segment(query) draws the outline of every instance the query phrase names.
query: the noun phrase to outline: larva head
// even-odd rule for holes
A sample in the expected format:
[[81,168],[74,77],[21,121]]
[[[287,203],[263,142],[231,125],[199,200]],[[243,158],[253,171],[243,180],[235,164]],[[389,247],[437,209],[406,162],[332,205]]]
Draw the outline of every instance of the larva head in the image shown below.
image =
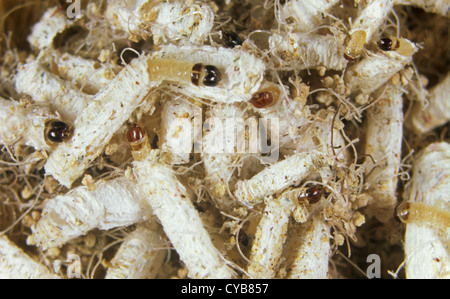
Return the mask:
[[305,193],[306,200],[310,203],[308,204],[314,204],[318,202],[319,202],[323,195],[323,190],[322,186],[315,186],[308,188]]
[[303,193],[299,195],[298,199],[301,200],[305,200],[310,204],[314,204],[318,202],[319,202],[323,195],[323,190],[322,186],[318,185],[319,186],[314,186],[309,188]]
[[51,120],[46,123],[45,128],[45,137],[48,142],[53,143],[61,143],[67,140],[68,140],[72,133],[72,129],[70,125],[66,123],[59,120]]
[[146,158],[150,152],[151,148],[148,137],[146,131],[136,124],[132,124],[129,128],[127,134],[127,138],[132,150],[132,154],[135,160],[142,160]]
[[212,65],[207,65],[204,67],[203,84],[204,86],[208,86],[210,87],[217,86],[221,80],[222,76],[221,73],[218,68]]
[[410,212],[409,214],[410,208],[410,203],[401,203],[396,209],[396,213],[395,215],[401,222],[406,223],[409,221]]
[[224,31],[222,32],[223,36],[223,40],[226,46],[230,48],[234,48],[234,47],[242,45],[242,41],[241,39],[235,32],[231,31]]
[[254,94],[251,99],[250,102],[255,108],[263,108],[269,106],[273,103],[273,98],[272,93],[271,93],[267,91],[262,91],[264,92],[259,92]]
[[129,129],[127,133],[127,138],[129,143],[132,143],[137,142],[141,140],[145,137],[145,133],[143,129],[136,124],[132,124]]
[[221,72],[216,66],[210,65],[205,65],[198,63],[193,66],[191,74],[191,81],[194,85],[198,86],[202,86],[213,87],[218,85],[222,78]]
[[261,84],[261,88],[254,94],[250,100],[250,103],[256,108],[260,109],[269,107],[276,104],[279,100],[281,96],[282,91],[279,85],[268,81],[266,81]]
[[378,47],[383,51],[391,51],[393,46],[394,42],[391,38],[381,38],[377,43]]

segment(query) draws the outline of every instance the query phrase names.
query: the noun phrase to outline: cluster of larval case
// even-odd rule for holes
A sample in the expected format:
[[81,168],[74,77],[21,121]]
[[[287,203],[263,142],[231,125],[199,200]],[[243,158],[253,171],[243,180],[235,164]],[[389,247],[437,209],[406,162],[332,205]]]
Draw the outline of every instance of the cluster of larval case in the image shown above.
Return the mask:
[[[0,134],[2,186],[6,192],[0,199],[0,277],[13,278],[264,278],[322,278],[353,277],[357,272],[370,277],[397,276],[404,264],[406,278],[449,276],[448,236],[449,208],[448,198],[450,163],[446,126],[450,118],[448,73],[441,73],[427,90],[427,76],[419,72],[423,66],[415,64],[415,55],[428,51],[415,37],[414,26],[407,27],[421,14],[446,21],[449,7],[448,1],[397,0],[243,1],[170,0],[102,1],[93,0],[46,8],[26,39],[30,47],[26,59],[15,58],[10,47],[3,54],[11,76],[0,82]],[[367,261],[358,249],[370,244],[369,233],[377,229],[391,231],[384,244],[405,246],[401,258],[382,265],[390,271],[381,274],[352,269],[361,263],[348,262],[349,258]],[[406,224],[406,233],[403,237],[397,218]]]

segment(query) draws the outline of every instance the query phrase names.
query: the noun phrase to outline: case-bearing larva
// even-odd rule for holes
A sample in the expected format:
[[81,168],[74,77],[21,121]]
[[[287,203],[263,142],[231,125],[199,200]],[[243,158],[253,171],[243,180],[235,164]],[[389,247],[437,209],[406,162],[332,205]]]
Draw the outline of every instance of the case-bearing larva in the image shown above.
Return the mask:
[[64,11],[58,12],[59,8],[57,7],[53,7],[46,10],[39,22],[34,25],[31,33],[28,37],[28,41],[32,48],[38,49],[40,50],[51,47],[53,43],[55,37],[74,24],[76,20],[68,19]]
[[422,203],[416,202],[407,202],[399,205],[396,210],[396,215],[402,222],[407,223],[419,223],[428,225],[438,230],[446,231],[450,226],[450,212],[444,210],[437,207],[427,205]]
[[[208,122],[209,130],[203,135],[201,158],[202,156],[205,173],[205,185],[209,193],[215,200],[220,209],[223,210],[232,205],[233,201],[226,197],[228,184],[237,166],[234,165],[245,152],[238,152],[238,142],[245,142],[245,134],[240,130],[244,129],[245,116],[244,112],[234,105],[219,104],[210,108],[209,113],[209,118],[204,122]],[[227,128],[227,121],[232,120],[233,128]],[[249,130],[256,130],[256,127],[250,128],[249,126]],[[227,150],[230,144],[233,147]]]
[[102,88],[106,86],[114,78],[115,74],[119,72],[119,68],[108,63],[101,63],[98,61],[87,59],[67,53],[61,53],[58,51],[46,51],[46,57],[42,57],[44,61],[49,64],[49,69],[54,69],[59,76],[65,80],[70,82],[87,94],[94,95]]
[[198,117],[199,113],[201,119],[201,108],[188,101],[188,99],[182,98],[173,98],[164,103],[161,119],[161,132],[159,136],[160,149],[162,153],[166,154],[166,162],[173,164],[183,164],[189,162],[194,140],[193,138],[194,130],[194,117]]
[[413,165],[412,183],[407,191],[409,198],[406,204],[402,204],[397,211],[400,219],[407,222],[406,228],[405,239],[406,273],[407,278],[435,278],[445,276],[450,272],[449,239],[449,200],[448,191],[450,187],[450,146],[447,142],[433,143],[419,153]]
[[[222,79],[218,85],[205,87],[200,84],[197,86],[191,83],[190,79],[186,77],[189,84],[183,85],[182,88],[175,86],[171,88],[192,98],[205,98],[217,102],[227,103],[247,101],[258,89],[264,75],[265,65],[261,60],[241,49],[216,48],[211,46],[204,46],[200,47],[188,46],[165,45],[160,47],[160,50],[150,54],[149,61],[161,59],[162,62],[177,60],[177,63],[181,65],[181,61],[191,62],[190,67],[194,64],[212,65],[219,69],[222,75]],[[173,69],[175,73],[173,80],[178,80],[179,77],[178,72],[185,70],[190,72],[189,67]],[[156,74],[164,75],[164,72],[171,70],[171,66],[166,62],[164,71],[162,69]]]
[[345,51],[345,55],[351,60],[358,58],[361,54],[361,52],[365,44],[372,39],[379,29],[381,24],[383,23],[392,9],[394,4],[392,0],[375,0],[370,2],[367,6],[363,8],[360,14],[353,23],[349,33],[351,36],[347,44]]
[[255,234],[255,238],[251,250],[250,263],[247,270],[251,278],[260,279],[269,279],[274,278],[279,265],[281,255],[287,232],[289,219],[293,209],[295,208],[295,204],[282,194],[276,198],[267,202],[263,215],[259,223]]
[[59,279],[59,276],[50,272],[46,267],[34,260],[21,249],[9,240],[7,236],[0,236],[0,279]]
[[[366,117],[366,137],[365,154],[371,157],[366,159],[370,166],[366,172],[366,183],[369,189],[368,192],[374,198],[369,203],[366,209],[367,213],[375,215],[380,220],[385,222],[392,218],[394,209],[397,202],[396,190],[397,188],[397,177],[401,161],[401,149],[403,137],[403,92],[400,86],[395,86],[391,84],[387,84],[379,89],[383,92],[382,99],[378,100],[367,112]],[[370,165],[373,160],[375,160],[376,165]]]
[[280,65],[275,67],[282,69],[289,66],[297,70],[324,67],[331,70],[342,70],[346,67],[348,62],[344,57],[344,47],[334,35],[322,35],[290,32],[285,35],[274,34],[269,37],[269,44],[277,56],[281,58]]
[[189,271],[189,277],[194,278],[232,278],[235,274],[227,265],[220,253],[214,246],[208,233],[203,226],[202,221],[190,198],[185,186],[181,184],[171,169],[167,166],[158,161],[159,150],[149,150],[147,145],[147,157],[142,156],[137,153],[133,153],[135,160],[133,163],[133,170],[143,195],[147,197],[148,202],[161,223],[166,234]]
[[415,103],[412,111],[407,121],[412,127],[416,133],[421,134],[428,132],[447,123],[450,119],[450,102],[448,97],[450,93],[450,75],[447,75],[444,80],[430,90],[428,95],[429,103],[425,109],[421,103]]
[[136,182],[131,179],[121,177],[108,181],[101,181],[97,182],[91,186],[82,186],[72,189],[69,193],[62,195],[58,195],[47,202],[42,213],[42,216],[38,223],[32,227],[33,234],[27,239],[27,243],[37,245],[45,249],[60,246],[70,240],[79,236],[87,234],[91,229],[98,229],[107,230],[116,227],[131,225],[138,222],[149,219],[152,215],[152,211],[144,199],[135,187]]
[[365,94],[369,94],[377,89],[386,82],[396,73],[412,61],[412,56],[417,49],[417,47],[413,43],[403,38],[399,42],[405,45],[399,47],[401,50],[401,54],[396,51],[387,51],[376,53],[372,52],[368,52],[367,56],[357,63],[347,68],[347,70],[344,76],[344,80],[348,85],[354,95],[361,93]]
[[92,96],[82,92],[70,82],[65,81],[42,66],[41,59],[44,55],[29,63],[19,66],[15,79],[15,87],[18,92],[30,95],[36,103],[42,102],[48,104],[51,108],[59,113],[62,119],[72,122],[74,122],[77,117],[93,98]]
[[19,144],[30,146],[37,150],[50,150],[52,146],[48,141],[46,136],[49,132],[49,125],[52,120],[58,120],[58,116],[53,113],[51,113],[49,108],[42,104],[35,104],[30,101],[25,100],[17,101],[0,98],[0,122],[3,126],[0,126],[0,144],[12,145]]
[[280,15],[281,21],[289,27],[293,27],[294,30],[302,32],[306,32],[320,25],[323,21],[323,13],[324,13],[339,2],[338,0],[319,0],[315,1],[307,0],[292,0],[283,5],[280,10]]
[[149,80],[146,62],[148,58],[144,55],[134,60],[121,71],[108,85],[95,95],[93,99],[85,109],[78,116],[74,124],[75,129],[72,137],[69,142],[61,144],[51,153],[45,166],[46,174],[51,175],[62,184],[69,187],[101,153],[114,134],[125,122],[146,97],[150,90],[156,83]]
[[164,43],[168,40],[174,41],[183,40],[188,41],[194,44],[200,44],[205,40],[213,25],[214,18],[214,14],[211,8],[205,3],[198,1],[173,1],[169,2],[140,0],[126,3],[120,3],[120,1],[109,1],[105,14],[114,29],[127,32],[130,40],[137,41],[140,39],[146,39],[153,35],[153,38],[156,44]]
[[314,214],[310,216],[311,220],[305,223],[294,223],[290,228],[288,234],[288,238],[285,245],[287,254],[285,266],[287,271],[287,278],[292,279],[328,279],[330,250],[331,248],[329,240],[330,230],[330,225],[324,220],[320,214],[316,215]]
[[213,65],[205,65],[201,63],[195,63],[173,59],[152,58],[148,60],[148,70],[150,81],[162,81],[166,80],[187,85],[192,84],[198,87],[213,87],[218,85],[222,79],[222,75],[219,69]]
[[168,251],[164,247],[164,243],[162,239],[163,234],[162,230],[158,224],[154,223],[141,222],[137,226],[136,230],[129,234],[124,240],[114,257],[110,262],[105,279],[153,279],[157,276],[158,272],[162,265]]
[[317,172],[321,172],[328,168],[326,167],[333,164],[328,162],[324,154],[318,151],[312,151],[308,152],[295,154],[281,161],[269,166],[248,180],[241,180],[237,182],[234,195],[239,201],[247,206],[251,206],[262,202],[265,196],[269,196],[299,182],[310,174]]

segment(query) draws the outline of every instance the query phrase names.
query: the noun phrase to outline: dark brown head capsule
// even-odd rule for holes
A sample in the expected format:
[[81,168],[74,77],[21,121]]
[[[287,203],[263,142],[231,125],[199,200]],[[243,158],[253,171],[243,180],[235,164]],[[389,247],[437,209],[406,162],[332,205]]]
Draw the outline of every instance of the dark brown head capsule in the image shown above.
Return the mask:
[[61,143],[65,141],[69,138],[72,133],[72,129],[71,129],[70,125],[58,120],[51,120],[53,121],[49,121],[46,125],[46,131],[45,136],[48,141],[55,143]]
[[306,199],[307,200],[309,204],[313,204],[317,203],[321,199],[323,194],[323,190],[322,186],[314,186],[307,189],[302,197]]
[[242,45],[242,41],[241,39],[235,32],[231,31],[222,31],[223,36],[223,40],[226,46],[230,48],[234,48],[234,47]]
[[193,66],[191,74],[191,81],[196,87],[201,85],[211,87],[217,86],[222,78],[220,70],[216,67],[212,65],[205,65],[198,63]]
[[129,143],[131,143],[139,141],[143,139],[145,135],[145,133],[143,129],[136,124],[132,124],[129,129],[127,133],[127,138]]
[[261,92],[260,92],[253,95],[250,101],[250,102],[254,107],[259,108],[263,108],[268,106],[272,104],[273,102],[273,98],[272,93],[265,91]]
[[388,38],[381,38],[377,43],[378,47],[383,51],[391,51],[392,49],[393,42],[392,39]]
[[221,79],[221,73],[218,68],[212,65],[206,65],[204,68],[203,85],[211,87],[216,86],[218,85]]

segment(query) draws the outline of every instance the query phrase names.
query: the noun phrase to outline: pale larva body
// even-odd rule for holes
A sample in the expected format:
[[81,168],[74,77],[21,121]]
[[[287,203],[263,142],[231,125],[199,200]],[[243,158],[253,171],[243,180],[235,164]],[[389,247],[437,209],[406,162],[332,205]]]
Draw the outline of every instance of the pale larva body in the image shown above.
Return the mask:
[[441,233],[446,234],[448,229],[450,228],[450,212],[441,209],[437,207],[432,206],[422,203],[406,202],[398,206],[396,215],[402,222],[407,223],[412,223],[423,224],[433,228],[437,230]]
[[371,2],[365,7],[362,10],[360,14],[353,23],[349,33],[351,37],[347,45],[345,52],[346,56],[351,60],[359,57],[365,44],[372,39],[379,29],[381,24],[385,21],[389,13],[393,7],[393,1],[389,0],[376,0]]
[[218,68],[212,65],[205,65],[201,63],[194,63],[187,61],[181,61],[174,59],[153,58],[148,60],[148,70],[150,81],[169,81],[179,83],[183,85],[187,85],[192,84],[196,86],[217,86],[221,79],[221,73]]
[[[412,61],[412,56],[418,49],[415,44],[405,39],[401,39],[401,43],[406,44],[395,51],[378,51],[377,53],[371,52],[357,63],[348,67],[345,73],[344,78],[353,95],[364,94],[370,94],[384,84],[395,74]],[[408,47],[408,51],[404,49]]]
[[[166,45],[161,45],[159,50],[151,53],[149,60],[149,65],[158,66],[155,75],[149,74],[156,79],[172,81],[173,83],[183,82],[169,86],[172,90],[193,98],[202,98],[210,100],[214,102],[229,103],[248,101],[251,97],[253,93],[257,91],[264,77],[265,65],[262,60],[238,47],[231,49],[222,47],[204,46],[199,47],[191,46],[179,46],[170,44]],[[196,64],[201,64],[205,66],[213,66],[217,68],[224,77],[219,82],[213,79],[210,83],[219,83],[215,85],[206,84],[202,78],[202,72],[208,75],[208,72],[201,71],[196,73],[200,75],[198,84],[192,82],[188,74]],[[172,73],[171,77],[165,76],[166,68],[168,72]],[[204,78],[214,78],[217,76],[204,76]],[[183,63],[185,62],[190,62],[193,64]]]

